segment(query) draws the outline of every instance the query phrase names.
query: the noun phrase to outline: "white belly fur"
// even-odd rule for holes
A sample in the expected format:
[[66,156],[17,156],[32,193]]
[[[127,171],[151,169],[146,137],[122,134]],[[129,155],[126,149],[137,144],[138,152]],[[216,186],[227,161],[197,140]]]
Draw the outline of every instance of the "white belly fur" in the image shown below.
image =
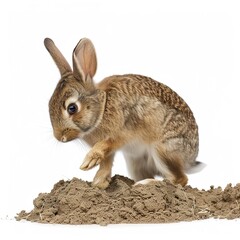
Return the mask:
[[151,145],[144,144],[144,143],[138,140],[136,140],[126,145],[121,149],[125,158],[129,174],[133,180],[138,181],[147,178],[151,178],[155,176],[156,175],[162,175],[166,177],[170,177],[170,173],[167,167],[161,160],[157,154],[153,146]]

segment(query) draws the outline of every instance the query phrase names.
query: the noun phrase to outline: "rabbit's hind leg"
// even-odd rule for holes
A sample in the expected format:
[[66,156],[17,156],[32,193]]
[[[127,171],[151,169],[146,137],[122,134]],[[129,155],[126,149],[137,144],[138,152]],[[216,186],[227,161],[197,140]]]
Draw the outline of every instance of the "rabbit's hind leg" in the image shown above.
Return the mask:
[[152,148],[152,156],[157,169],[165,178],[169,179],[172,183],[176,184],[180,184],[183,186],[187,185],[188,179],[184,171],[183,162],[185,162],[181,158],[181,154],[178,154],[174,151],[169,151],[161,146],[160,147],[156,146]]

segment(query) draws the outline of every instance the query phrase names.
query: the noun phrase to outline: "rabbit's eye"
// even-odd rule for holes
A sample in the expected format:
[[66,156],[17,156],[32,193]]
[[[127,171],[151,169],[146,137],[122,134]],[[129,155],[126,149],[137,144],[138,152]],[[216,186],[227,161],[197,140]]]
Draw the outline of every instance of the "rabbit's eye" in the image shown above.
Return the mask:
[[74,103],[73,103],[69,104],[69,106],[67,108],[68,113],[71,115],[72,115],[78,111],[78,106]]

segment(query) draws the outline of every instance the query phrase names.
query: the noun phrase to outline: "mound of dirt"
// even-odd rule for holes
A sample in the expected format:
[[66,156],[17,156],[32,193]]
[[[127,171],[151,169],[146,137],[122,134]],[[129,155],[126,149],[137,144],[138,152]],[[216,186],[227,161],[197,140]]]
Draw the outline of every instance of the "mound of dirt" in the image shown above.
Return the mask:
[[20,220],[24,219],[30,221],[44,223],[73,224],[98,224],[102,225],[124,223],[160,223],[184,221],[188,221],[211,218],[221,218],[232,219],[240,217],[240,183],[233,187],[230,183],[224,190],[211,186],[209,190],[199,190],[190,186],[182,187],[173,185],[167,180],[152,182],[146,185],[134,185],[134,182],[128,178],[117,175],[113,177],[109,186],[106,190],[101,190],[92,187],[90,183],[74,178],[70,181],[60,181],[56,183],[50,193],[40,193],[38,197],[33,201],[34,208],[31,212],[21,211],[15,219]]

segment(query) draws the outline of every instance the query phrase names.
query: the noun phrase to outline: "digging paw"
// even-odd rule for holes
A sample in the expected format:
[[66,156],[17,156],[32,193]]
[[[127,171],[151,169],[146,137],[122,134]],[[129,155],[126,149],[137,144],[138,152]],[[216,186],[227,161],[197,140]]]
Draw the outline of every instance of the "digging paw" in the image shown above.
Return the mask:
[[91,169],[96,166],[100,164],[102,162],[103,158],[103,157],[100,153],[96,152],[89,152],[86,156],[81,166],[80,167],[81,170],[87,170]]
[[109,186],[110,180],[110,178],[97,178],[95,177],[92,183],[92,186],[97,187],[100,189],[105,189]]

